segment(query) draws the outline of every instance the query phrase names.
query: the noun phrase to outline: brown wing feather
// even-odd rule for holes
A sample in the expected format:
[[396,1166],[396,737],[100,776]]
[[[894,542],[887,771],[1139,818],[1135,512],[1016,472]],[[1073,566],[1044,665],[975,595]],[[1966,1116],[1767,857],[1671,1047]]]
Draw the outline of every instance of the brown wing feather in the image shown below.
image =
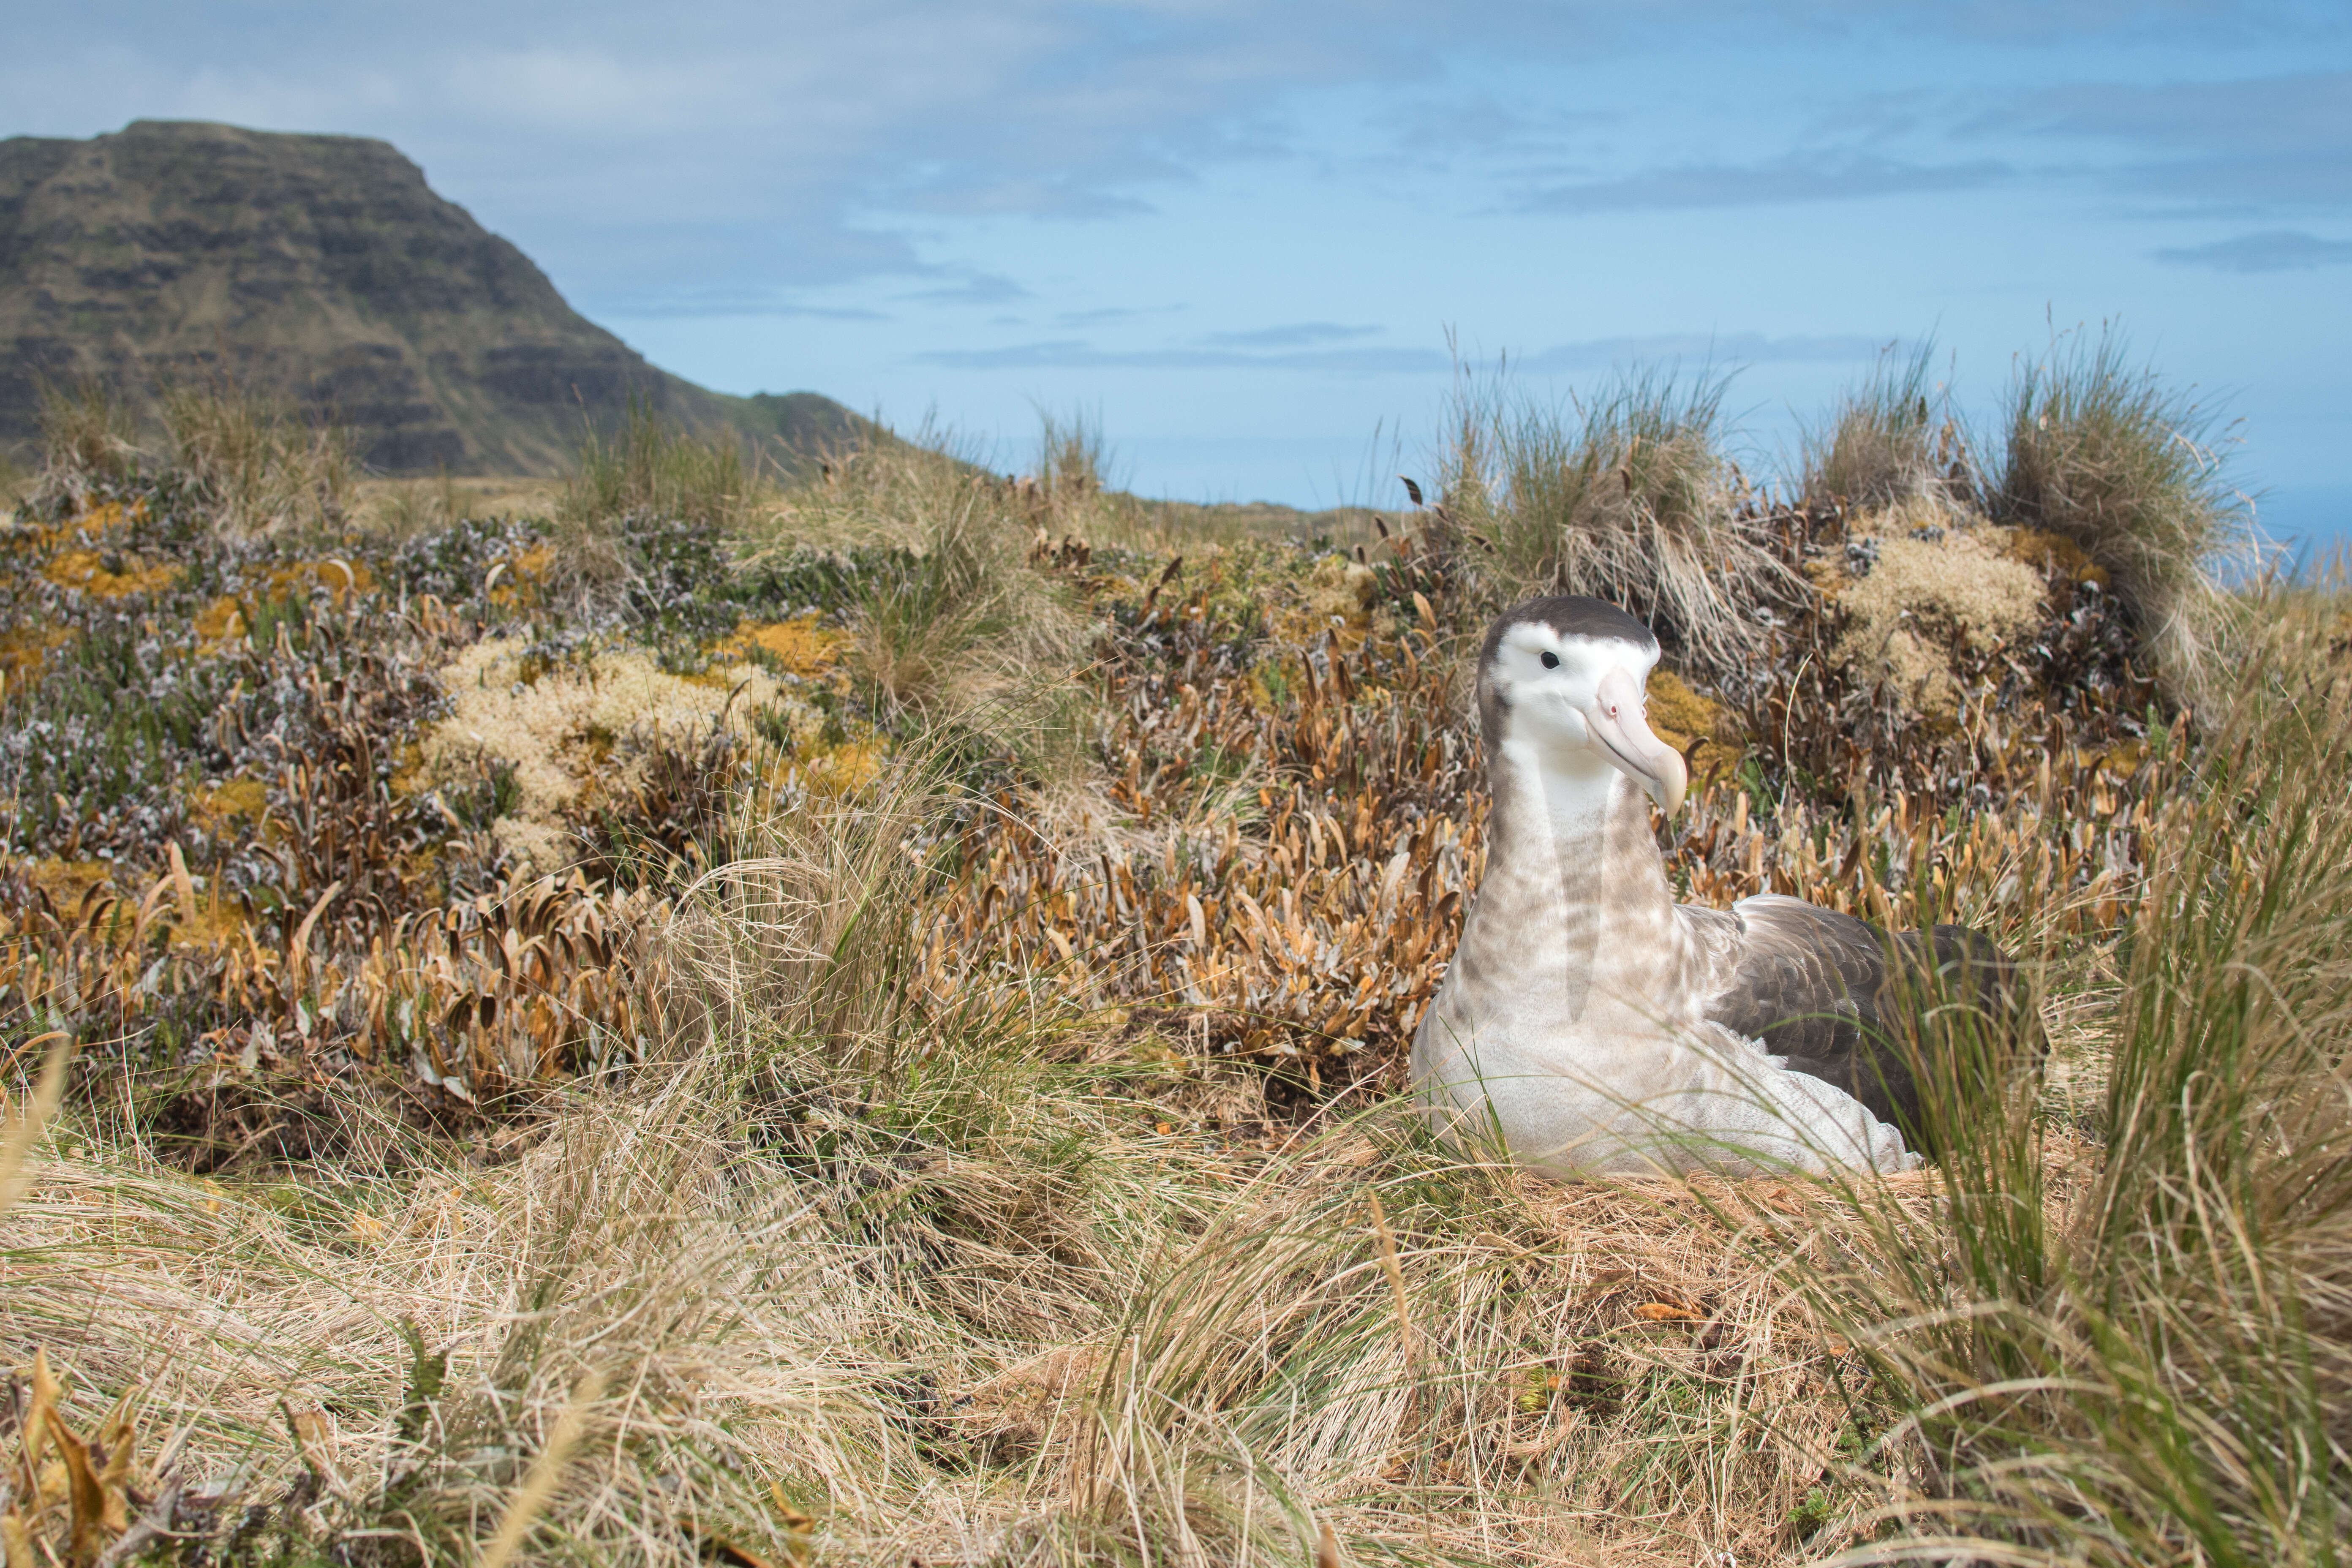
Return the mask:
[[1790,1067],[1830,1081],[1902,1129],[1916,1148],[1924,1145],[1919,1089],[1898,1013],[1906,996],[1924,994],[1940,971],[1945,984],[1971,988],[1989,1017],[2006,1018],[2015,992],[2015,965],[1983,934],[1949,924],[1895,935],[1891,946],[1896,967],[1889,971],[1890,944],[1877,927],[1856,918],[1785,897],[1766,895],[1734,905],[1737,934],[1711,931],[1706,946],[1716,949],[1706,1018],[1762,1042]]

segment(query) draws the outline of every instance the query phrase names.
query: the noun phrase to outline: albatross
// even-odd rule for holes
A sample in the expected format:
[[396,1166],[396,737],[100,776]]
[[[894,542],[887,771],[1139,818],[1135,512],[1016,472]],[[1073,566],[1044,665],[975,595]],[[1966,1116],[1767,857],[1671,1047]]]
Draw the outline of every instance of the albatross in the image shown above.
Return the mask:
[[1918,1129],[1918,1090],[1909,1064],[1885,1039],[1883,1014],[1907,990],[1888,967],[1959,965],[1990,1002],[2001,993],[2011,965],[1980,935],[1952,926],[1899,935],[1891,946],[1865,921],[1781,895],[1755,895],[1721,910],[1675,903],[1651,824],[1648,798],[1672,816],[1688,784],[1684,757],[1648,729],[1643,697],[1660,645],[1642,621],[1598,599],[1563,595],[1530,601],[1501,616],[1487,633],[1477,670],[1477,703],[1491,788],[1486,867],[1452,963],[1414,1037],[1411,1069],[1424,1105],[1447,1136],[1500,1142],[1516,1161],[1560,1178],[1682,1171],[1904,1171],[1923,1162],[1899,1128]]

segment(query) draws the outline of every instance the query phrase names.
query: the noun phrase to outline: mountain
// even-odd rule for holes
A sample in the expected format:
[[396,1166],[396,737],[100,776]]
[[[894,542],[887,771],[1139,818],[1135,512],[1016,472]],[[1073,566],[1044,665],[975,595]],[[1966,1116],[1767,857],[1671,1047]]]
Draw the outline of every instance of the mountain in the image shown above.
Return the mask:
[[587,421],[615,426],[634,397],[684,428],[810,454],[856,435],[866,424],[843,405],[811,392],[730,397],[662,371],[573,310],[522,251],[428,188],[422,170],[386,142],[357,137],[263,132],[209,123],[144,121],[89,140],[18,137],[0,141],[0,445],[24,457],[37,440],[40,386],[96,375],[136,397],[163,384],[229,376],[244,388],[288,396],[354,427],[364,461],[385,472],[549,473],[568,463]]

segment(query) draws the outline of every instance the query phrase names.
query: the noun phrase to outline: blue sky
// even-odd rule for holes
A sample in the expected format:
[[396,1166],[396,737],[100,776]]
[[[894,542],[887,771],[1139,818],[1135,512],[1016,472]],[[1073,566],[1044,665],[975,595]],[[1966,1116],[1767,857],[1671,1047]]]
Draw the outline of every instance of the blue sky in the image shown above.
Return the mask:
[[1869,3],[1444,5],[1187,0],[1127,5],[887,0],[793,5],[467,5],[104,4],[22,9],[0,75],[0,133],[91,134],[144,116],[384,136],[421,163],[436,188],[532,254],[575,304],[667,367],[726,391],[816,389],[907,426],[930,414],[1021,467],[1042,410],[1097,417],[1137,489],[1194,499],[1394,502],[1391,452],[1411,470],[1438,431],[1454,360],[1509,354],[1530,392],[1567,396],[1635,359],[1728,368],[1753,463],[1768,466],[1885,344],[1934,334],[1963,407],[1981,411],[2053,331],[2118,319],[2143,357],[2236,421],[2235,470],[2275,532],[2352,531],[2352,4]]

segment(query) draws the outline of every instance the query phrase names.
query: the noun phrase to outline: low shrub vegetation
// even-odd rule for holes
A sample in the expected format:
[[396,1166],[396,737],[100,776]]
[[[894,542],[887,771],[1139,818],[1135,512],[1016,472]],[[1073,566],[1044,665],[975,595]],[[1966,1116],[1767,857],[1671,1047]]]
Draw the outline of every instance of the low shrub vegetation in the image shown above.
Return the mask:
[[[551,515],[468,516],[448,484],[406,509],[229,507],[220,468],[116,449],[61,402],[51,463],[1,539],[0,1027],[10,1099],[0,1142],[0,1328],[18,1371],[0,1423],[0,1528],[26,1561],[592,1562],[2333,1563],[2352,1488],[2352,1217],[2344,1071],[2352,616],[2337,586],[2221,584],[2207,541],[2184,561],[2241,675],[2192,706],[2147,673],[2168,636],[2117,542],[2002,499],[1909,358],[1883,365],[1777,490],[1753,488],[1724,458],[1718,383],[1638,377],[1562,410],[1472,382],[1429,491],[1390,514],[1173,508],[1118,493],[1089,426],[1049,419],[1030,473],[1007,477],[932,434],[877,438],[787,481],[640,417],[589,448]],[[1463,664],[1496,605],[1559,587],[1615,596],[1669,633],[1651,719],[1692,761],[1691,801],[1660,833],[1679,896],[1711,904],[1780,890],[1903,928],[1959,919],[2022,956],[2053,1046],[2045,1072],[1963,1097],[1986,1043],[1966,1008],[1925,1009],[1930,1110],[1954,1155],[1889,1180],[1549,1184],[1433,1144],[1402,1096],[1404,1050],[1481,873],[1485,798]],[[2031,387],[2037,419],[2074,419],[2101,362]]]

